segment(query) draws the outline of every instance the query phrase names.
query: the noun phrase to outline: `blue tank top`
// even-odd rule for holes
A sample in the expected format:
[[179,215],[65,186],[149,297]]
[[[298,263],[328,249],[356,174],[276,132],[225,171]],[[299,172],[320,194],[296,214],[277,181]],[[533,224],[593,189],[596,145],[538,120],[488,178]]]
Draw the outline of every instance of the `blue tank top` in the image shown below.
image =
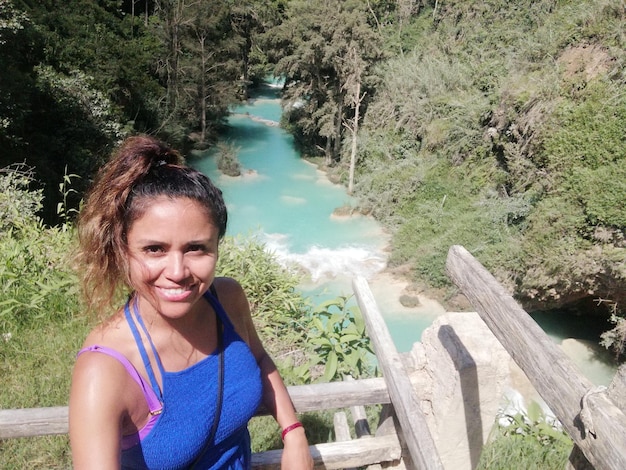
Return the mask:
[[[217,379],[219,363],[217,351],[186,369],[175,372],[165,371],[141,318],[135,310],[131,314],[131,307],[128,302],[125,307],[125,314],[136,341],[154,391],[163,404],[163,409],[152,429],[134,446],[122,451],[122,469],[186,469],[203,449],[213,423],[218,393]],[[223,400],[221,415],[213,443],[193,468],[204,470],[234,470],[249,469],[251,456],[250,441],[247,425],[261,403],[262,387],[259,368],[253,355],[247,344],[236,332],[226,313],[216,297],[207,292],[204,296],[210,303],[224,326],[222,335],[224,360]],[[153,351],[162,379],[162,391],[159,387],[138,329],[137,324],[141,327]]]

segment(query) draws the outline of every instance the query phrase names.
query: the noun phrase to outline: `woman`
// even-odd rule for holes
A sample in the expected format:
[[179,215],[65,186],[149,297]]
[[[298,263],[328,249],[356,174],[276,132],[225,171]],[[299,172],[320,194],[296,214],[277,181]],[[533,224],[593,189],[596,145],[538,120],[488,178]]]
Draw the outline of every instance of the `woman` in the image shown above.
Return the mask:
[[180,155],[155,138],[140,136],[127,139],[101,170],[85,202],[78,221],[83,282],[89,305],[101,314],[112,304],[121,287],[131,292],[125,305],[90,332],[78,356],[73,374],[70,402],[70,438],[75,469],[159,468],[240,469],[250,468],[250,441],[246,424],[262,402],[283,429],[282,469],[312,469],[307,440],[280,375],[264,349],[252,323],[249,305],[240,284],[230,278],[215,278],[219,241],[225,235],[227,215],[222,195],[206,176],[184,165]]

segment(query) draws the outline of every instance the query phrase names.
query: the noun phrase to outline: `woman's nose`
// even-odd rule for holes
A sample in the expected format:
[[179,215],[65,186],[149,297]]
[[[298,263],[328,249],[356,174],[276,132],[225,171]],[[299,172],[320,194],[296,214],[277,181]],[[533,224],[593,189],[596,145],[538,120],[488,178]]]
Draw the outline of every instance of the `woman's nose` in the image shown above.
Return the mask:
[[170,279],[175,281],[180,280],[186,278],[188,274],[188,270],[186,264],[184,254],[180,253],[172,252],[168,258],[166,269],[166,276]]

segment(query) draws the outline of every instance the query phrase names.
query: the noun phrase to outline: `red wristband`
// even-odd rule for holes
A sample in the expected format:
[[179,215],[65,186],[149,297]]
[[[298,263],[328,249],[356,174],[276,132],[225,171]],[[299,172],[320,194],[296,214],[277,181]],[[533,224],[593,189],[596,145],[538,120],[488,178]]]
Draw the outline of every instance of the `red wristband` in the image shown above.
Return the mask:
[[300,422],[296,422],[283,429],[281,435],[282,440],[284,440],[286,434],[295,429],[301,427],[303,427],[303,424]]

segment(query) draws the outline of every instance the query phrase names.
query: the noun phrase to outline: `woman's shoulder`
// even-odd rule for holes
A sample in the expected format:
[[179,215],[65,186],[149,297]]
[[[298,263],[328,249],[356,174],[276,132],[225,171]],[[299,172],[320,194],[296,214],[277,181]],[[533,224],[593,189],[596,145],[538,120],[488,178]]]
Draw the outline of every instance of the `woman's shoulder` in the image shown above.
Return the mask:
[[228,277],[220,277],[214,279],[214,286],[219,300],[230,320],[233,324],[237,332],[246,340],[250,336],[248,331],[250,318],[250,306],[242,286],[235,279]]
[[[127,342],[129,330],[122,311],[120,310],[107,319],[95,326],[88,334],[82,346],[84,348],[95,345],[107,347],[118,350]],[[118,351],[122,353],[125,351]]]
[[243,289],[241,285],[238,281],[233,278],[229,277],[215,277],[213,284],[218,292],[218,297],[222,291],[226,295],[244,295]]
[[[95,327],[87,336],[74,365],[73,378],[77,388],[87,387],[99,390],[98,397],[106,396],[115,397],[128,391],[128,386],[132,379],[128,372],[127,365],[129,363],[136,368],[136,360],[132,346],[132,334],[128,331],[124,316],[118,312],[108,319]],[[103,353],[104,350],[113,350],[108,353]]]
[[[93,328],[88,334],[81,347],[81,353],[78,358],[77,363],[81,363],[88,367],[105,368],[101,371],[107,374],[113,374],[117,375],[122,373],[123,369],[120,368],[121,362],[115,356],[122,356],[136,368],[141,362],[133,335],[126,321],[122,309],[110,317]],[[102,349],[114,350],[114,354],[102,354]],[[83,352],[87,349],[87,353]],[[94,349],[99,350],[94,352]]]

